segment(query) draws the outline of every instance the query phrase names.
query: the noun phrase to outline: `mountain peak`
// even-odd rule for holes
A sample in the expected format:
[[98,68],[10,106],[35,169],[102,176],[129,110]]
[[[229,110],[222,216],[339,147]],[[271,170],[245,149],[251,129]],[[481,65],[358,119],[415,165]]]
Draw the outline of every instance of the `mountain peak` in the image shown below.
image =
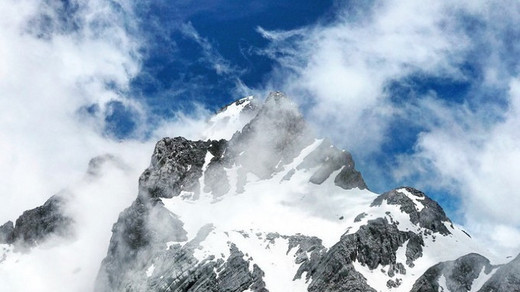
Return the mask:
[[253,96],[248,96],[235,101],[219,109],[214,116],[209,119],[207,127],[202,134],[205,139],[210,139],[215,140],[224,139],[229,140],[236,132],[241,130],[252,118],[256,116],[260,106]]
[[[502,266],[494,266],[486,258],[471,253],[487,254],[464,231],[453,225],[440,206],[421,191],[408,187],[401,187],[379,195],[368,190],[362,176],[355,168],[354,160],[349,152],[336,148],[328,139],[317,139],[306,123],[296,104],[281,92],[272,92],[261,105],[248,97],[229,104],[208,121],[214,134],[225,128],[228,139],[215,135],[213,139],[192,141],[182,137],[164,138],[157,142],[149,166],[140,176],[137,197],[119,216],[112,228],[112,235],[96,281],[96,291],[348,291],[408,291],[425,287],[443,287],[444,291],[454,290],[446,287],[463,287],[462,291],[475,290],[473,286],[515,291],[519,259]],[[39,230],[25,233],[32,234],[54,222],[56,226],[76,226],[72,220],[60,217],[61,203],[54,196],[43,207],[28,211],[14,224],[10,222],[0,226],[0,242],[10,245],[23,234],[26,221]],[[106,163],[117,163],[111,155],[93,159],[88,172],[101,181],[105,174],[101,170]],[[45,237],[27,238],[32,246],[39,244]],[[61,229],[54,228],[49,234],[62,235]]]
[[410,187],[400,187],[383,194],[378,197],[372,202],[371,207],[376,207],[381,206],[384,201],[389,205],[398,205],[401,211],[409,215],[410,219],[413,224],[417,224],[422,227],[441,234],[446,235],[451,233],[446,226],[448,224],[453,228],[452,222],[446,215],[441,206],[422,192]]

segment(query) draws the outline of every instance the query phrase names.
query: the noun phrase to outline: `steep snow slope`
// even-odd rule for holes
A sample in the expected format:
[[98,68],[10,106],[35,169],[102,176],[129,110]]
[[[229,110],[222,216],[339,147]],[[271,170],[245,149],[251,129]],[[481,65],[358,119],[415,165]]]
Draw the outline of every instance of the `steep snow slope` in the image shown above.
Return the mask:
[[204,130],[203,135],[206,139],[214,139],[212,140],[224,139],[229,140],[235,132],[241,130],[255,115],[258,110],[258,106],[252,96],[248,96],[238,100],[224,107],[212,117],[208,122],[208,127]]

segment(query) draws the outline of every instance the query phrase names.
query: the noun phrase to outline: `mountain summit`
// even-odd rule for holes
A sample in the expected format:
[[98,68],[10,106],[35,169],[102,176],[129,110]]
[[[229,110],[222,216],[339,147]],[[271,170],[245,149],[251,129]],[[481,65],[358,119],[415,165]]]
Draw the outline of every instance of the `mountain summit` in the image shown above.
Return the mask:
[[[516,291],[520,291],[519,259],[500,265],[464,231],[452,223],[439,204],[420,191],[410,187],[400,187],[380,195],[369,190],[350,153],[337,148],[327,140],[317,137],[306,123],[296,104],[280,92],[273,92],[262,103],[251,97],[241,99],[225,107],[209,120],[205,135],[207,140],[191,141],[182,137],[164,138],[157,142],[148,168],[140,175],[137,198],[119,216],[113,227],[108,249],[95,280],[95,291]],[[67,196],[58,196],[39,208],[25,212],[15,224],[9,222],[0,227],[0,239],[12,254],[11,246],[16,245],[30,249],[51,236],[60,237],[61,231],[76,225],[66,212],[67,200],[55,200]],[[30,229],[18,222],[41,222]]]
[[[492,266],[480,255],[478,260],[467,260],[470,253],[484,252],[464,231],[453,225],[439,205],[422,192],[405,186],[378,196],[369,191],[350,154],[315,136],[306,124],[296,105],[281,92],[273,92],[261,106],[251,98],[241,99],[218,112],[214,119],[224,128],[238,125],[237,120],[245,123],[227,139],[200,141],[190,141],[180,137],[163,139],[156,144],[150,167],[141,175],[139,194],[135,202],[121,214],[115,226],[107,256],[102,264],[96,287],[98,291],[387,291],[437,291],[436,286],[451,291],[475,291],[492,283],[486,280],[506,267]],[[470,274],[453,270],[449,261],[463,262]],[[452,287],[466,287],[466,290],[453,290]]]

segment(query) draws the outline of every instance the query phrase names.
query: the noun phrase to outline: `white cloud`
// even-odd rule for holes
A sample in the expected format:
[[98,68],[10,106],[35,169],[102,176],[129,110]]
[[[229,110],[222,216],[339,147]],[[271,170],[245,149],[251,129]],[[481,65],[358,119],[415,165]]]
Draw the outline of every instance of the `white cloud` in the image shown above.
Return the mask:
[[280,87],[290,95],[301,98],[301,103],[313,104],[310,116],[321,130],[332,129],[335,139],[355,152],[368,154],[377,150],[382,142],[388,121],[395,112],[385,94],[385,88],[389,82],[405,77],[413,73],[446,75],[456,78],[459,74],[454,66],[466,44],[465,39],[457,37],[455,27],[451,27],[444,5],[436,2],[429,5],[413,1],[395,1],[382,4],[372,8],[368,7],[355,13],[347,7],[332,24],[328,23],[289,32],[266,31],[259,28],[260,33],[272,42],[270,48],[265,52],[268,56],[277,57],[280,66],[268,87]]
[[417,143],[416,153],[411,156],[404,156],[399,170],[403,176],[411,175],[413,171],[421,173],[422,179],[426,184],[438,189],[448,189],[460,195],[462,200],[461,210],[468,230],[486,242],[498,252],[517,253],[520,249],[517,243],[513,244],[506,238],[520,234],[520,215],[516,209],[520,202],[518,173],[520,173],[520,115],[520,80],[514,79],[511,83],[509,93],[510,108],[504,113],[500,122],[489,125],[481,117],[480,113],[465,111],[456,113],[457,109],[445,108],[441,111],[443,121],[438,125],[431,127],[428,132],[423,133]]
[[[106,151],[115,151],[117,144],[101,136],[104,121],[102,116],[82,121],[76,112],[82,107],[97,104],[103,106],[108,100],[119,100],[126,103],[131,103],[117,91],[107,88],[108,82],[123,90],[128,86],[128,81],[139,70],[139,60],[136,56],[137,43],[127,35],[124,29],[122,16],[111,10],[109,4],[102,1],[77,2],[79,9],[76,13],[83,26],[76,30],[66,31],[59,26],[58,19],[63,16],[56,13],[43,1],[3,1],[0,7],[0,150],[0,193],[3,203],[0,221],[16,218],[22,211],[38,204],[63,187],[65,182],[77,180],[83,173],[90,158]],[[48,15],[50,25],[34,22],[43,15]],[[38,30],[45,30],[46,36],[38,38]]]
[[[390,132],[389,125],[397,120],[423,129],[415,145],[408,145],[409,154],[398,157],[399,165],[391,165],[394,158],[387,155],[388,165],[368,165],[368,167],[393,174],[398,183],[416,178],[415,185],[453,193],[459,196],[465,225],[477,238],[502,252],[511,252],[513,247],[518,251],[520,246],[511,244],[507,239],[519,235],[520,218],[516,209],[520,202],[520,185],[517,175],[520,171],[518,92],[517,80],[519,63],[516,59],[520,49],[513,40],[518,36],[520,9],[518,2],[480,1],[448,2],[387,1],[359,7],[345,7],[337,19],[292,31],[270,31],[260,28],[258,32],[272,43],[263,53],[280,62],[266,87],[280,89],[297,98],[308,110],[307,115],[323,135],[331,135],[337,143],[354,152],[358,161],[370,161],[374,155],[382,155],[381,146],[404,133]],[[405,85],[409,76],[422,77],[439,77],[445,80],[471,83],[468,95],[455,98],[460,102],[441,100],[435,92],[417,93],[398,103],[392,100],[387,87],[394,81]],[[474,68],[463,68],[469,62]]]
[[98,270],[101,262],[106,255],[111,235],[111,227],[117,220],[120,211],[129,206],[136,196],[137,184],[136,178],[141,170],[133,167],[123,168],[109,162],[104,164],[101,170],[102,175],[96,178],[88,177],[70,186],[66,193],[62,193],[67,199],[66,213],[74,219],[75,230],[72,238],[48,240],[28,253],[18,253],[8,252],[6,258],[0,265],[0,277],[2,281],[2,288],[9,291],[92,291]]

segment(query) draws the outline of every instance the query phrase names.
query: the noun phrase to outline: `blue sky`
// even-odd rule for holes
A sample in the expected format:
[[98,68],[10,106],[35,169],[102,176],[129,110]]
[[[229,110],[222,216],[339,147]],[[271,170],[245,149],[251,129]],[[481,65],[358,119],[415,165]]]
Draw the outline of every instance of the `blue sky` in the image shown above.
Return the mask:
[[[259,26],[267,29],[288,30],[307,25],[332,17],[334,5],[332,1],[297,1],[293,3],[281,3],[277,1],[254,2],[246,4],[235,1],[205,1],[196,5],[190,1],[179,2],[165,1],[136,4],[137,26],[135,33],[144,38],[146,45],[142,50],[141,70],[131,81],[131,95],[150,105],[153,112],[161,117],[168,116],[179,110],[190,112],[193,108],[193,103],[200,103],[211,110],[215,110],[240,97],[238,90],[240,86],[255,88],[262,86],[268,74],[272,71],[275,61],[261,52],[269,42],[256,30]],[[126,124],[116,124],[114,134],[119,137],[129,136]],[[121,125],[123,131],[118,131],[117,125]]]
[[320,135],[332,139],[337,146],[351,151],[370,188],[378,193],[403,185],[418,187],[440,202],[451,218],[485,241],[516,250],[510,243],[520,241],[520,216],[513,207],[519,205],[520,137],[518,133],[520,104],[519,66],[520,4],[514,1],[436,1],[421,3],[414,1],[289,1],[263,1],[243,3],[238,1],[132,1],[128,0],[23,1],[6,0],[0,6],[0,152],[1,194],[18,194],[6,197],[6,219],[36,204],[83,174],[88,159],[105,152],[115,152],[134,162],[135,169],[144,169],[154,143],[159,137],[184,135],[192,138],[210,114],[231,101],[250,94],[262,98],[271,90],[283,90],[299,104],[309,123]]

